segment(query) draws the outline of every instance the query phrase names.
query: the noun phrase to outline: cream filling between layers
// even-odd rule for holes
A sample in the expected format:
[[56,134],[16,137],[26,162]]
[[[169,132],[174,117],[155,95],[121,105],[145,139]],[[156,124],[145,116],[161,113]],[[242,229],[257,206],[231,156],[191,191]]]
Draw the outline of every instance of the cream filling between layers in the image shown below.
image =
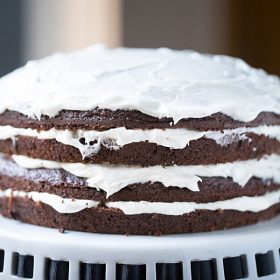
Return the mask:
[[60,213],[74,213],[79,212],[87,208],[93,208],[98,206],[99,202],[98,201],[79,199],[67,198],[63,198],[59,196],[54,194],[44,193],[34,191],[30,192],[18,191],[14,191],[11,189],[8,189],[0,191],[0,197],[23,197],[21,198],[27,197],[31,199],[35,202],[41,202],[50,206]]
[[[39,139],[54,139],[63,144],[72,146],[79,149],[83,157],[98,153],[102,145],[110,149],[118,149],[125,145],[145,141],[174,149],[182,149],[186,147],[190,141],[204,137],[215,140],[218,145],[225,146],[235,141],[249,139],[244,133],[248,133],[251,132],[260,135],[264,135],[271,138],[274,138],[280,141],[280,126],[262,126],[250,128],[245,127],[220,131],[198,131],[186,129],[157,129],[145,130],[137,129],[133,130],[123,127],[111,129],[105,131],[83,130],[77,130],[75,131],[51,129],[46,131],[38,131],[35,129],[16,128],[11,126],[0,126],[0,139],[15,139],[16,136],[26,136],[35,137]],[[79,141],[84,137],[84,145]]]
[[[105,207],[121,209],[126,215],[143,214],[149,214],[180,215],[193,212],[199,210],[208,210],[212,211],[219,210],[231,210],[257,212],[264,210],[280,202],[280,190],[276,191],[270,192],[262,196],[249,197],[245,196],[222,201],[211,202],[207,203],[183,202],[176,202],[170,203],[141,201],[137,202],[126,202],[122,201],[105,203]],[[27,197],[35,202],[41,202],[50,206],[60,213],[75,213],[83,210],[87,208],[94,208],[98,207],[99,203],[98,201],[75,199],[66,199],[53,194],[36,192],[13,191],[8,189],[0,192],[0,197]]]
[[52,161],[31,158],[19,155],[13,155],[12,158],[18,165],[28,169],[44,168],[51,169],[63,169],[78,177],[86,178],[89,187],[103,190],[107,193],[107,197],[119,191],[129,185],[137,183],[156,182],[161,182],[165,187],[174,186],[181,188],[187,188],[193,191],[199,191],[198,182],[202,180],[201,177],[231,177],[233,181],[244,187],[250,178],[255,177],[265,180],[272,180],[276,183],[280,183],[280,155],[273,154],[262,158],[243,161],[238,161],[231,163],[204,165],[176,166],[169,166],[165,167],[161,166],[142,167],[130,166],[110,165],[71,163],[63,163]]

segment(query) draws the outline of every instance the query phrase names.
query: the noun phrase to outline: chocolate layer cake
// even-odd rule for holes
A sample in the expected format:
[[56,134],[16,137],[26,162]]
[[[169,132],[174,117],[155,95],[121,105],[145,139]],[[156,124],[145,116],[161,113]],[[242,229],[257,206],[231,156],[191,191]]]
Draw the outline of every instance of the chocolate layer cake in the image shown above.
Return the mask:
[[204,55],[189,51],[134,49],[107,49],[98,45],[87,49],[68,54],[57,54],[41,60],[30,62],[25,66],[0,79],[0,210],[2,215],[28,223],[61,229],[103,233],[156,235],[217,230],[251,224],[277,215],[280,211],[280,85],[279,78],[249,66],[241,60],[225,56]]

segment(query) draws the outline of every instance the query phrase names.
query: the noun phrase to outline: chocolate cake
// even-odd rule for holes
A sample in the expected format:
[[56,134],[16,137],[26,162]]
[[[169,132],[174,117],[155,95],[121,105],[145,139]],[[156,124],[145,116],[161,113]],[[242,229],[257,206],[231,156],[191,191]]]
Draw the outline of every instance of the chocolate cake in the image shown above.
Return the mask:
[[55,54],[42,60],[30,62],[25,66],[0,79],[0,211],[3,216],[33,224],[61,229],[101,233],[157,235],[218,230],[247,225],[276,216],[280,211],[280,83],[278,78],[251,67],[241,60],[225,56],[200,54],[192,51],[179,51],[164,49],[110,49],[100,46],[95,46],[68,54]]

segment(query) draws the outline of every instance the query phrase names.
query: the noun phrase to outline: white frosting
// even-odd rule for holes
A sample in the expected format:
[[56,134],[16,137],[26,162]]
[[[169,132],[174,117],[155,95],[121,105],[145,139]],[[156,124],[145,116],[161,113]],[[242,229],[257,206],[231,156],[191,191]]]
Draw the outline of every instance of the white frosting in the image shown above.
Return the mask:
[[280,190],[272,192],[264,194],[266,195],[252,197],[244,196],[222,201],[218,201],[206,203],[184,202],[162,203],[164,202],[149,202],[145,201],[135,202],[130,201],[128,202],[121,201],[119,202],[110,202],[106,203],[106,206],[109,207],[121,209],[126,215],[141,214],[147,213],[148,214],[154,213],[168,215],[181,215],[187,213],[193,212],[197,210],[209,210],[213,211],[221,209],[222,210],[235,210],[243,212],[245,211],[258,212],[267,209],[273,205],[280,203]]
[[32,61],[25,66],[0,79],[0,113],[7,109],[18,111],[26,115],[39,118],[43,114],[54,117],[61,109],[80,110],[89,110],[96,107],[112,109],[135,109],[147,114],[157,117],[173,117],[175,122],[183,118],[194,117],[194,118],[203,117],[220,111],[240,121],[249,121],[255,118],[261,111],[268,111],[280,113],[280,84],[278,78],[267,74],[262,70],[254,69],[241,60],[225,56],[212,55],[204,55],[191,51],[174,51],[166,49],[153,50],[149,49],[130,49],[120,48],[111,50],[100,46],[94,46],[86,49],[68,54],[56,54],[38,61]]
[[17,191],[13,191],[12,189],[8,189],[4,191],[0,191],[0,197],[12,197],[10,196],[19,197],[26,197],[26,196],[36,202],[41,202],[50,206],[56,210],[57,212],[64,213],[75,213],[87,208],[97,207],[99,204],[99,202],[90,200],[77,199],[67,198],[63,198],[59,196],[53,194],[37,192],[33,191],[31,192]]
[[130,166],[120,166],[93,164],[71,163],[63,163],[52,161],[30,158],[25,156],[17,155],[12,156],[13,160],[19,165],[25,168],[48,168],[50,169],[61,168],[79,177],[86,178],[89,186],[98,189],[104,190],[109,196],[117,192],[128,185],[136,183],[155,182],[160,182],[165,186],[176,186],[180,188],[187,188],[193,191],[199,191],[198,184],[202,177],[231,177],[234,181],[243,187],[251,177],[256,177],[264,179],[273,179],[275,183],[280,183],[280,155],[273,155],[263,157],[261,160],[256,159],[244,161],[238,161],[231,163],[204,165],[176,166],[169,166],[165,167],[161,166],[142,167]]
[[[220,145],[227,145],[237,140],[242,140],[247,139],[244,133],[252,132],[259,135],[263,135],[280,140],[280,126],[262,126],[251,128],[245,128],[247,127],[221,131],[198,131],[186,129],[154,129],[148,130],[134,129],[136,130],[127,129],[123,127],[111,129],[105,131],[83,130],[72,131],[66,130],[57,130],[53,128],[47,131],[39,131],[32,129],[17,128],[10,126],[0,126],[0,139],[6,139],[18,136],[25,136],[36,137],[40,139],[54,139],[58,142],[78,148],[83,156],[84,157],[98,153],[102,144],[109,149],[118,149],[127,144],[143,141],[146,141],[174,149],[182,149],[188,145],[190,141],[198,139],[202,137],[213,139]],[[79,141],[82,137],[86,140],[84,145]],[[91,140],[95,142],[91,146],[90,144]]]
[[[174,202],[170,203],[141,201],[137,202],[123,202],[125,201],[109,202],[105,203],[105,207],[121,209],[126,215],[143,214],[145,213],[150,214],[155,213],[167,215],[180,215],[198,210],[209,210],[213,211],[221,209],[224,210],[230,210],[258,212],[266,209],[280,202],[280,190],[268,193],[262,196],[249,197],[245,196],[222,201],[211,202],[207,203],[183,202]],[[66,199],[53,194],[36,192],[13,191],[8,189],[0,192],[0,197],[26,197],[26,196],[36,202],[41,202],[50,206],[60,213],[75,213],[87,208],[93,208],[98,206],[100,202],[96,201],[77,199]]]

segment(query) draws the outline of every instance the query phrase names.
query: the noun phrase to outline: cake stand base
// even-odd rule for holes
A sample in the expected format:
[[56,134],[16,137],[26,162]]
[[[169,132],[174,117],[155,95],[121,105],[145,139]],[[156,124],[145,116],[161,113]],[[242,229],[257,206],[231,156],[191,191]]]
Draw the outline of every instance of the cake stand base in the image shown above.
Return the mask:
[[0,217],[0,279],[7,280],[11,279],[60,280],[91,280],[123,280],[127,279],[144,280],[166,279],[171,280],[186,280],[259,279],[280,279],[280,260],[279,256],[280,240],[280,217],[272,220],[255,225],[236,229],[206,233],[163,236],[159,237],[147,236],[134,236],[112,235],[71,232],[60,233],[58,230],[29,225]]

